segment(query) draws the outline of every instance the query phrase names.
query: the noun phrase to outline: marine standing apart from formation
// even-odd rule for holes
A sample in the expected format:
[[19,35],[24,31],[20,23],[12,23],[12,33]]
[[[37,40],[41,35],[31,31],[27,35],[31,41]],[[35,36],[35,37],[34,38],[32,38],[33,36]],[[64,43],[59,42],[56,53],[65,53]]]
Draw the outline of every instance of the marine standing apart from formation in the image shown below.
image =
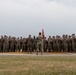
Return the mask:
[[41,56],[42,54],[43,47],[42,49],[43,46],[43,42],[42,39],[41,32],[39,32],[39,36],[37,38],[37,46],[36,55],[38,55],[38,51],[40,50],[41,52]]

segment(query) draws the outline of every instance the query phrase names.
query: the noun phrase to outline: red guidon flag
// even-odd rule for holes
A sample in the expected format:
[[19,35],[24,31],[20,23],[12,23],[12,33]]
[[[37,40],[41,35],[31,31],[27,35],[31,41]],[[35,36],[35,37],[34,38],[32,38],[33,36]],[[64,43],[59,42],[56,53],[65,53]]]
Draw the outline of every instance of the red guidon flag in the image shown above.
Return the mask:
[[45,37],[44,33],[44,29],[42,29],[42,36],[43,40]]

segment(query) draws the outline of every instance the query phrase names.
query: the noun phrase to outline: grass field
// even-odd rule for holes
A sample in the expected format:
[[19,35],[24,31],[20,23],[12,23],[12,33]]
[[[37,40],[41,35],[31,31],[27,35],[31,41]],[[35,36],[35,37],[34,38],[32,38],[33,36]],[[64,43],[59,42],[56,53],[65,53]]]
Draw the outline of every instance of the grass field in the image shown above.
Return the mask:
[[37,57],[33,56],[0,56],[0,75],[76,75],[76,57],[74,56],[47,56],[49,57],[43,56],[45,57],[41,56],[35,56]]

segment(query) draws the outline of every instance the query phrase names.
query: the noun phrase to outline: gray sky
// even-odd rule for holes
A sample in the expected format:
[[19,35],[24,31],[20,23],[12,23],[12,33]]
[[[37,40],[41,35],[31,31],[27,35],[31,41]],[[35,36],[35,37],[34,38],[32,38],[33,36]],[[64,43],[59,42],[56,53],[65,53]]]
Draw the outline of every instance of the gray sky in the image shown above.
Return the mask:
[[44,29],[45,33],[45,34],[48,38],[49,35],[53,36],[54,35],[60,35],[67,34],[72,35],[70,34],[75,33],[76,35],[76,0],[0,0],[0,35],[5,35],[5,34],[9,36],[9,35],[14,36],[20,36],[27,37],[30,33],[32,36],[36,35],[37,37],[38,33],[38,32],[42,31],[42,27]]

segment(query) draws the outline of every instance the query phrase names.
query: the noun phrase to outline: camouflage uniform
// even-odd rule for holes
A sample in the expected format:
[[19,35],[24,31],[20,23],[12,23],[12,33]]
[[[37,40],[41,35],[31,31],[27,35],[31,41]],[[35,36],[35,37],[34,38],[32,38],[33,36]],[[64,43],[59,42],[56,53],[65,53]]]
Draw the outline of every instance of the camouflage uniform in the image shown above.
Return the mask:
[[26,52],[26,38],[23,38],[22,50],[22,52]]
[[59,49],[59,38],[60,37],[56,36],[56,50],[58,53]]
[[3,52],[8,52],[8,40],[6,34],[3,39],[4,39],[3,46]]
[[14,52],[16,52],[16,43],[17,45],[16,37],[14,37]]
[[20,52],[22,49],[23,40],[22,37],[20,37]]
[[30,34],[27,40],[27,41],[28,53],[31,52],[32,54],[32,47],[33,41],[31,37],[31,36]]
[[8,51],[11,51],[11,45],[12,39],[11,41],[11,36],[9,36],[8,41]]
[[67,36],[64,35],[63,38],[63,50],[64,52],[68,52],[68,43]]
[[48,40],[47,42],[46,38],[44,38],[43,43],[43,48],[44,52],[47,52],[48,46]]
[[0,53],[1,51],[1,37],[0,39]]
[[20,52],[20,41],[19,36],[16,40],[17,44],[16,42],[16,51],[19,52]]
[[52,50],[52,39],[49,35],[48,42],[48,51],[51,52]]
[[71,36],[69,36],[68,41],[68,52],[73,52],[72,49],[72,41]]
[[73,34],[72,37],[72,51],[75,52],[76,52],[76,41],[75,34]]
[[34,35],[33,42],[33,51],[36,51],[37,48],[36,43],[37,45],[37,41]]
[[15,52],[15,46],[16,48],[15,41],[15,37],[12,37],[11,42],[11,52]]
[[54,35],[52,40],[53,44],[53,51],[56,51],[56,40]]
[[3,46],[4,40],[3,36],[1,36],[1,52],[3,52]]
[[62,52],[63,50],[63,40],[60,36],[59,38],[59,51]]
[[39,33],[39,36],[37,38],[37,53],[36,54],[38,55],[39,48],[41,52],[41,56],[42,54],[42,49],[43,51],[42,47],[43,45],[41,33]]

